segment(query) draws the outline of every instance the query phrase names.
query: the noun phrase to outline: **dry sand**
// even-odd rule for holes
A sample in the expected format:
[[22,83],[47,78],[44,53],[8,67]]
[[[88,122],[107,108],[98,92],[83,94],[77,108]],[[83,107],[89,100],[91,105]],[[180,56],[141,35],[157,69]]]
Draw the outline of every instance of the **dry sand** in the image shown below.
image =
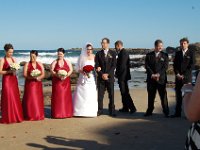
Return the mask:
[[[115,118],[107,116],[107,107],[108,103],[107,94],[105,96],[104,107],[105,105],[105,115],[95,118],[80,118],[58,119],[50,119],[49,112],[50,114],[50,110],[47,106],[45,110],[47,117],[44,121],[26,122],[8,125],[0,124],[0,150],[34,150],[38,149],[45,150],[80,150],[78,149],[87,150],[159,150],[180,150],[184,149],[185,138],[190,124],[184,117],[176,119],[164,118],[161,108],[159,97],[157,96],[155,104],[155,114],[151,117],[145,118],[143,115],[146,109],[147,103],[147,96],[146,89],[135,89],[130,91],[138,111],[136,114],[124,114],[117,112],[117,117]],[[171,114],[173,113],[175,97],[173,89],[168,89],[168,95]],[[115,95],[116,109],[121,108],[121,99],[119,91],[115,91]],[[50,89],[46,87],[45,91],[47,94]]]

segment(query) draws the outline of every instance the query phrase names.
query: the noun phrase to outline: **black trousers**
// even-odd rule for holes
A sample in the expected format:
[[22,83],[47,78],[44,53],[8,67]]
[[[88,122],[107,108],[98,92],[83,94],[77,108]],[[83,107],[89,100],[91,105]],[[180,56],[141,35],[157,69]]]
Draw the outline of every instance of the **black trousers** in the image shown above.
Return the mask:
[[97,81],[98,95],[98,111],[101,112],[103,111],[103,101],[105,92],[107,89],[109,100],[109,108],[108,106],[110,114],[114,113],[115,109],[114,100],[114,82],[102,81]]
[[175,93],[176,91],[176,103],[175,114],[177,115],[181,115],[182,107],[182,99],[183,99],[182,95],[182,91],[181,90],[184,84],[182,80],[176,80]]
[[160,84],[156,82],[151,83],[153,82],[149,83],[147,83],[148,99],[148,106],[147,113],[152,113],[154,109],[154,103],[156,95],[157,90],[158,92],[160,97],[161,103],[163,109],[163,113],[166,115],[169,115],[169,113],[168,101],[167,97],[166,84]]
[[135,106],[129,92],[128,81],[118,81],[119,86],[121,94],[122,99],[123,109],[127,110],[131,109],[129,110],[136,110]]

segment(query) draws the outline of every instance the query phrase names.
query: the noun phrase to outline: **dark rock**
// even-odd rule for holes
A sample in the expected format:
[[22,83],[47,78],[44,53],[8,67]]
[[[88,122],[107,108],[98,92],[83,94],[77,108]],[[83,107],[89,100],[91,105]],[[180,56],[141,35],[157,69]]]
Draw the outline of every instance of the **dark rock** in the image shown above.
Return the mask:
[[131,62],[130,65],[131,68],[138,68],[144,66],[144,62]]
[[145,55],[151,51],[153,50],[149,49],[145,49],[137,48],[135,49],[128,49],[126,50],[130,53],[128,54],[137,55]]
[[45,70],[51,71],[50,70],[50,65],[48,64],[43,64]]
[[[44,65],[45,75],[44,80],[52,80],[52,75],[50,71],[50,64],[42,64]],[[78,80],[79,73],[76,72],[75,69],[74,70],[70,77],[71,79],[71,84],[76,84],[77,82],[77,78]],[[26,62],[24,61],[22,62],[20,62],[20,66],[24,66]],[[73,69],[75,67],[73,64]],[[46,86],[48,86],[47,84]]]
[[24,66],[26,63],[26,61],[22,61],[24,62],[20,62],[20,66]]
[[52,79],[52,75],[50,71],[51,70],[45,70],[45,75],[44,79],[49,80],[51,80]]
[[167,72],[167,74],[174,74],[174,70],[172,65],[169,65]]

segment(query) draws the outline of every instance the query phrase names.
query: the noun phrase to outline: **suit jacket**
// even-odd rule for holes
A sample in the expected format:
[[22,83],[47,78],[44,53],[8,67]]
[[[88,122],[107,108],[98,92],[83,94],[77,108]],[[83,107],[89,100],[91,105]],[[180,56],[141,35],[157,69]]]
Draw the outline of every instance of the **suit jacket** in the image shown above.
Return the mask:
[[118,79],[118,81],[127,81],[131,79],[130,68],[130,62],[129,53],[124,49],[120,50],[120,51],[118,55],[117,62],[116,72],[115,74]]
[[[166,72],[168,68],[169,61],[168,56],[168,54],[163,52],[162,50],[157,58],[154,51],[152,52],[151,52],[146,55],[145,62],[145,66],[147,73],[147,82],[149,83],[153,83],[158,82],[160,84],[166,84],[167,80],[167,76]],[[160,78],[159,81],[156,81],[150,77],[152,77],[152,74],[155,74],[158,73],[160,74]]]
[[98,78],[97,76],[98,81],[105,81],[102,78],[102,74],[106,73],[109,74],[109,80],[106,81],[110,82],[114,82],[114,71],[116,67],[116,52],[111,50],[109,50],[107,56],[105,56],[104,51],[105,50],[100,50],[102,51],[97,52],[95,58],[95,68],[101,67],[101,71],[96,73],[98,74],[98,76]]
[[[173,66],[174,68],[175,75],[179,74],[184,76],[183,83],[186,83],[191,82],[192,78],[192,69],[194,65],[195,61],[195,58],[193,50],[190,49],[189,48],[183,57],[183,53],[182,50],[177,51],[175,55],[174,62]],[[176,77],[176,81],[178,81],[177,79]]]

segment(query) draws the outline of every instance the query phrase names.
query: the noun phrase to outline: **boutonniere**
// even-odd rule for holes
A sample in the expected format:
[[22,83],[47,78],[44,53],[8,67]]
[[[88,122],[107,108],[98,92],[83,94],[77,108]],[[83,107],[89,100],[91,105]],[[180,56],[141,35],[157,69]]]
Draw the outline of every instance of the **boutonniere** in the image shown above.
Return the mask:
[[190,56],[185,55],[186,58],[189,59],[190,59]]
[[160,61],[164,61],[164,58],[162,57],[160,57]]
[[109,52],[107,55],[108,58],[112,58],[112,56]]

